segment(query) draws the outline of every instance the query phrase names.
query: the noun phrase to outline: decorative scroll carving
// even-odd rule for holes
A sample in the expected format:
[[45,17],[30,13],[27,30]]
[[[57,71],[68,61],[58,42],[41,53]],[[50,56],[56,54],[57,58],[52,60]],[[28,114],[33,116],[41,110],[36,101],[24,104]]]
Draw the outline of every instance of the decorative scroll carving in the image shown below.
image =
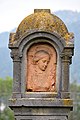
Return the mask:
[[37,92],[42,92],[47,91],[45,92],[55,91],[56,87],[55,88],[56,78],[56,53],[55,49],[51,46],[46,44],[36,44],[34,45],[30,48],[28,52],[27,69],[28,73],[27,71],[27,91],[32,92],[32,91]]

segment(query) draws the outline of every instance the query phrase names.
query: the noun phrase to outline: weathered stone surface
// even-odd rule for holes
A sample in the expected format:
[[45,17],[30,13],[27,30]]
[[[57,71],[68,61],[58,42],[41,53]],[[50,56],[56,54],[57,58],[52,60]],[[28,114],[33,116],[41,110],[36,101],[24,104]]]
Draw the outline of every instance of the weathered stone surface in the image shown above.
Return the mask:
[[68,42],[69,40],[74,38],[74,34],[73,33],[69,33],[67,28],[63,21],[58,17],[56,15],[52,14],[51,14],[49,9],[35,9],[34,12],[34,14],[32,14],[23,19],[21,23],[20,24],[17,29],[16,34],[11,34],[10,39],[10,41],[12,44],[18,42],[22,36],[24,36],[25,33],[29,33],[31,31],[38,30],[36,31],[40,30],[48,32],[53,32],[57,33],[62,37],[63,37],[67,44],[67,40]]
[[18,116],[16,120],[21,120],[19,119],[24,120],[68,120],[66,116],[28,116],[24,117],[23,115],[23,118],[19,117]]
[[11,105],[10,107],[14,110],[15,118],[18,120],[23,120],[21,119],[26,120],[26,119],[39,120],[37,119],[43,120],[47,119],[48,120],[52,119],[54,120],[58,119],[62,120],[66,120],[68,119],[68,115],[72,109],[73,107],[73,101],[69,99],[63,99],[47,98],[25,98],[21,99],[17,99],[19,100],[13,99],[10,100],[10,105]]
[[49,108],[53,107],[55,108],[56,107],[60,107],[58,108],[63,107],[70,107],[72,109],[73,104],[73,100],[69,99],[61,99],[57,98],[59,99],[55,98],[19,98],[21,99],[16,100],[18,99],[10,99],[9,105],[10,107],[10,105],[16,107],[14,106],[19,107],[19,106],[22,107],[22,106],[29,107],[27,106],[32,107],[51,107]]

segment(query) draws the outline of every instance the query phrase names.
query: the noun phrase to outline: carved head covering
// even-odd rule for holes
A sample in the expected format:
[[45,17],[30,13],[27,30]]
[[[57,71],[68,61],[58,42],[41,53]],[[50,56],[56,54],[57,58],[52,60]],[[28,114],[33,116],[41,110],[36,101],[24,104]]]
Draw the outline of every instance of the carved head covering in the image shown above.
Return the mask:
[[41,51],[37,51],[34,56],[33,59],[34,64],[35,63],[42,59],[43,58],[47,56],[48,56],[50,60],[50,56],[48,52],[44,50],[39,50]]

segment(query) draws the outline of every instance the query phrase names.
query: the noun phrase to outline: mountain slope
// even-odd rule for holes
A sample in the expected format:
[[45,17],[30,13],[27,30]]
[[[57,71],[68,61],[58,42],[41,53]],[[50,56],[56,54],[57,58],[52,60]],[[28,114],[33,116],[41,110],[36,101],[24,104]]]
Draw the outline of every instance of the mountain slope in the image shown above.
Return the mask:
[[66,11],[59,11],[55,12],[56,15],[61,18],[66,25],[69,31],[69,32],[73,32],[75,37],[74,41],[75,39],[74,44],[75,47],[74,52],[74,56],[72,58],[72,63],[70,71],[72,73],[70,74],[71,78],[70,76],[71,81],[76,80],[79,84],[80,82],[80,61],[79,63],[80,59],[80,12]]
[[4,33],[0,33],[0,48],[3,47],[7,47],[8,46],[9,36],[9,32],[2,32]]
[[10,57],[10,50],[8,48],[4,47],[3,47],[1,48],[0,49],[0,78],[5,78],[7,76],[11,76],[12,78],[12,70],[13,72],[12,67],[12,61]]

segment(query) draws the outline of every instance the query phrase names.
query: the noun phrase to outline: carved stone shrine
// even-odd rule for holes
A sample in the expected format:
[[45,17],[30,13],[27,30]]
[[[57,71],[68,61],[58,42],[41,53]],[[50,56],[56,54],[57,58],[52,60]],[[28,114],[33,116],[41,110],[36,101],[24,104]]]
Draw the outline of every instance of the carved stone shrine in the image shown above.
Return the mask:
[[14,115],[16,120],[68,120],[68,117],[71,110],[72,112],[73,106],[73,101],[70,97],[69,86],[69,68],[71,63],[71,59],[73,55],[74,51],[74,37],[73,33],[69,33],[67,28],[63,21],[55,15],[51,13],[49,9],[35,9],[33,14],[30,15],[23,19],[16,31],[16,33],[10,33],[9,46],[11,50],[11,57],[13,60],[13,88],[12,97],[9,101],[9,107],[14,111]]

